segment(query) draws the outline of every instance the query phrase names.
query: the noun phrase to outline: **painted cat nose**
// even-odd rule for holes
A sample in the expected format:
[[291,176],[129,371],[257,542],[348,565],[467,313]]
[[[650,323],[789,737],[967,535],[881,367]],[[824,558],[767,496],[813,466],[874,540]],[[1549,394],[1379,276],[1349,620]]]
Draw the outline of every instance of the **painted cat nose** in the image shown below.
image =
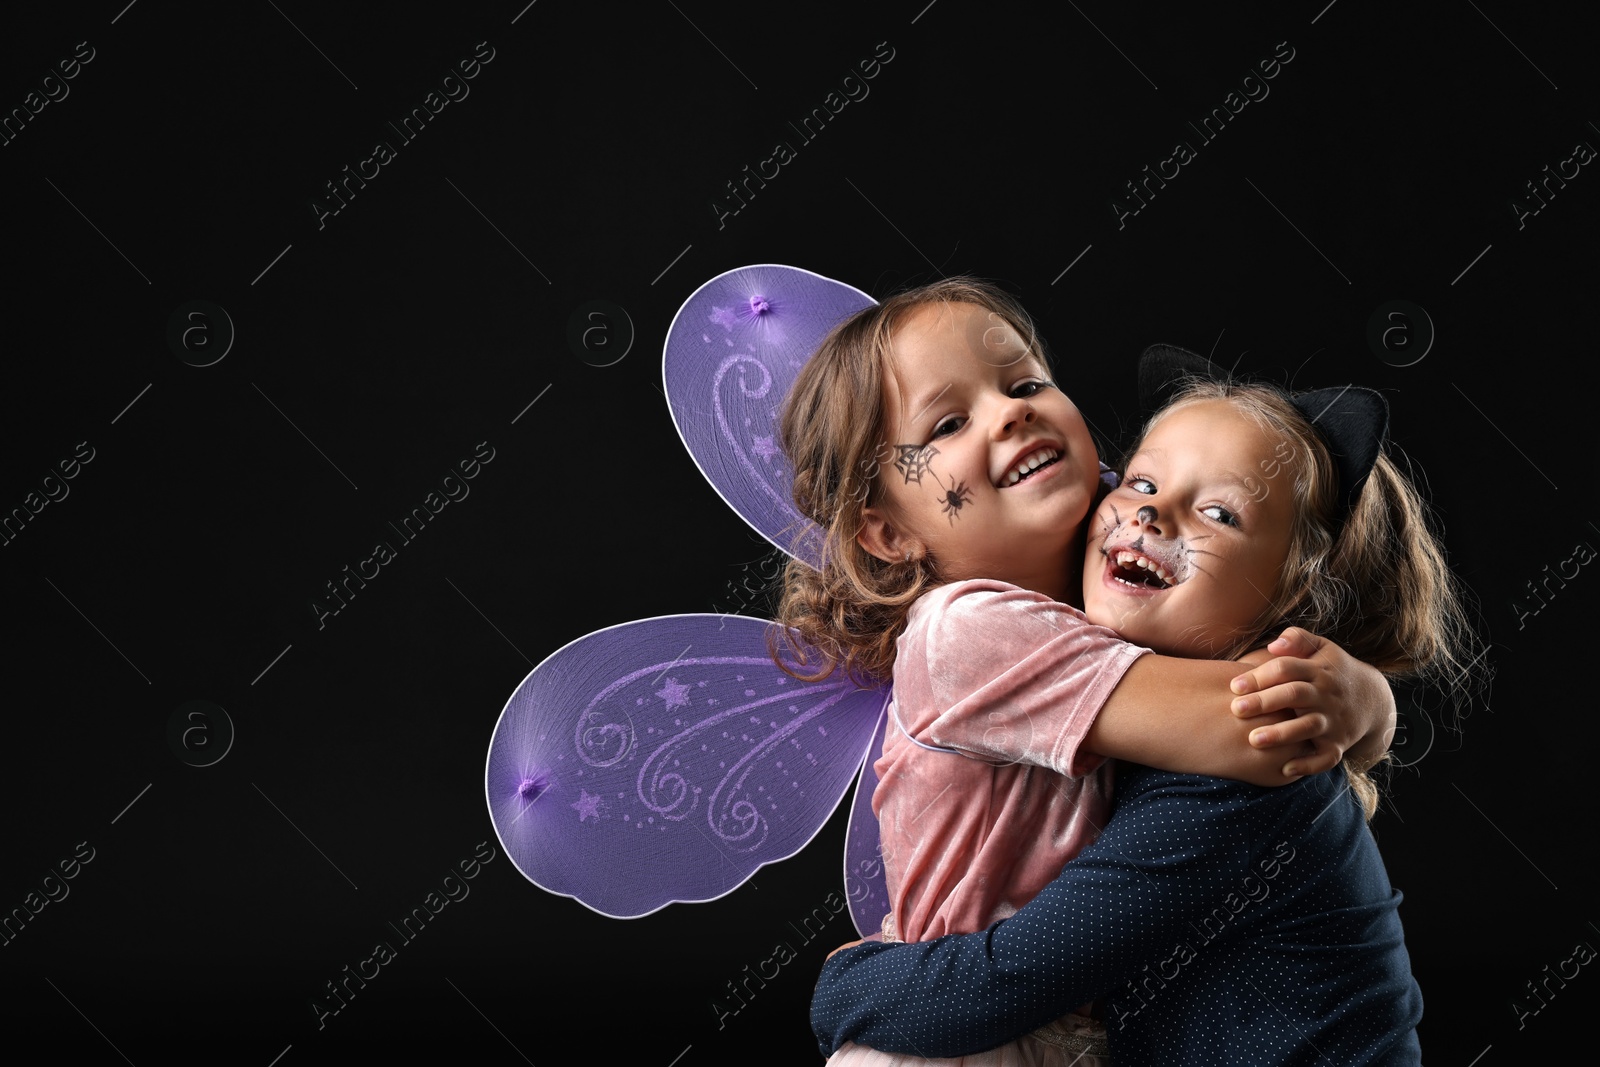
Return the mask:
[[1153,524],[1158,521],[1157,511],[1153,506],[1147,505],[1139,508],[1136,514],[1137,520],[1142,524]]

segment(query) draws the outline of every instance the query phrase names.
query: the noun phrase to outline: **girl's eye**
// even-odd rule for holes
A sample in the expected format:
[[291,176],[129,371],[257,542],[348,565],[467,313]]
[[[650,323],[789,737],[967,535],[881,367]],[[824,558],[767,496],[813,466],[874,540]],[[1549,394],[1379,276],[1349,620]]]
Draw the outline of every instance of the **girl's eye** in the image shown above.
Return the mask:
[[1146,495],[1154,495],[1156,491],[1155,485],[1146,478],[1138,477],[1129,477],[1123,481],[1122,485],[1134,492]]
[[1051,386],[1051,382],[1042,380],[1030,379],[1018,383],[1011,388],[1011,395],[1015,398],[1025,398],[1030,397]]
[[964,417],[953,416],[944,420],[936,425],[933,432],[933,437],[938,438],[950,435],[960,429],[965,421]]
[[1228,509],[1220,505],[1212,505],[1202,509],[1202,514],[1213,520],[1229,526],[1237,527],[1239,523],[1236,515]]

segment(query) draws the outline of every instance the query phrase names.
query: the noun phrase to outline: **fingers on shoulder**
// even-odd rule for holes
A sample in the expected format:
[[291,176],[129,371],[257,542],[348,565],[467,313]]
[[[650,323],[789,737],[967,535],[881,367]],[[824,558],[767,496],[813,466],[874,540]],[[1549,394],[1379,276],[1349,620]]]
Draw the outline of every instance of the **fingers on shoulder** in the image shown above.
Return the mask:
[[1289,716],[1286,721],[1277,725],[1270,735],[1272,742],[1277,745],[1314,741],[1326,732],[1327,719],[1316,713],[1302,716]]
[[1318,675],[1318,666],[1311,661],[1300,657],[1282,656],[1269,661],[1250,672],[1256,680],[1258,690],[1299,681],[1309,682]]
[[1302,627],[1296,626],[1290,626],[1285,628],[1279,636],[1280,640],[1285,640],[1314,652],[1330,643],[1326,639]]

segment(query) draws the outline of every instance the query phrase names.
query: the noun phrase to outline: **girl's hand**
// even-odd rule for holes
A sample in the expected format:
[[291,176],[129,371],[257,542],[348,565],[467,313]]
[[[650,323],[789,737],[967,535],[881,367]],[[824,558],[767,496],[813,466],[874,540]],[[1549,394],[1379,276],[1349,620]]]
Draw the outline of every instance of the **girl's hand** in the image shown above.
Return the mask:
[[1397,710],[1389,683],[1378,670],[1352,657],[1335,643],[1292,626],[1267,647],[1265,660],[1258,654],[1244,658],[1253,668],[1233,679],[1233,713],[1241,719],[1288,711],[1294,718],[1258,728],[1249,735],[1252,746],[1262,748],[1298,742],[1310,743],[1310,753],[1287,762],[1283,769],[1286,778],[1315,774],[1336,766],[1347,754],[1359,770],[1368,769],[1386,753],[1397,725]]

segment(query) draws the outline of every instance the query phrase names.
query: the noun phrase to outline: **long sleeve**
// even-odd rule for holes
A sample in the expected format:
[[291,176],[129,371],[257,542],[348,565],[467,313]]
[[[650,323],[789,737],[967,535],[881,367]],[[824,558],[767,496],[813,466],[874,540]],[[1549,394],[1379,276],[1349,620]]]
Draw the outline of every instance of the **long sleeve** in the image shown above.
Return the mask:
[[1398,903],[1355,803],[1332,771],[1273,791],[1223,780],[1135,769],[1120,779],[1117,810],[1101,835],[1028,905],[982,932],[911,945],[863,945],[826,962],[813,999],[811,1021],[825,1055],[846,1039],[889,1051],[935,1056],[962,1056],[1013,1040],[1096,996],[1105,998],[1113,1056],[1121,1067],[1150,1063],[1311,1063],[1325,1053],[1339,1063],[1417,1063],[1414,1028],[1422,1010],[1395,910]]

